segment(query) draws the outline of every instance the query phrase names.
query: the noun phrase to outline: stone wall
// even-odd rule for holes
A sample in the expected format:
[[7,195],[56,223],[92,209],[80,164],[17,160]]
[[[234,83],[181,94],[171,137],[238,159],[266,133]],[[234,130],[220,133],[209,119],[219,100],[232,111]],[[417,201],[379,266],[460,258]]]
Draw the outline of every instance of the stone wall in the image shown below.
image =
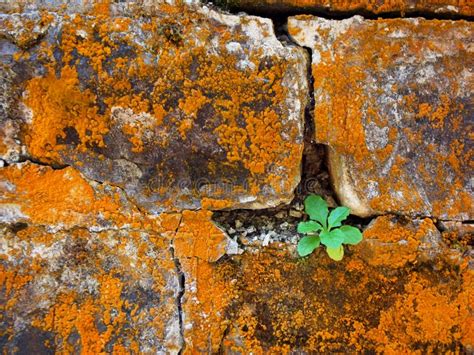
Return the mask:
[[[471,352],[474,346],[472,222],[473,218],[473,127],[474,5],[463,1],[392,1],[388,2],[300,1],[222,2],[223,8],[197,1],[30,1],[1,4],[0,25],[0,290],[0,346],[4,353],[156,353],[425,352]],[[301,202],[308,193],[322,194],[332,206],[345,205],[353,211],[349,223],[363,229],[364,242],[346,249],[344,261],[334,263],[321,250],[306,258],[296,257],[297,223],[304,218]],[[225,12],[222,8],[261,11],[272,18]],[[390,18],[370,19],[374,13]],[[410,13],[426,17],[401,17]]]

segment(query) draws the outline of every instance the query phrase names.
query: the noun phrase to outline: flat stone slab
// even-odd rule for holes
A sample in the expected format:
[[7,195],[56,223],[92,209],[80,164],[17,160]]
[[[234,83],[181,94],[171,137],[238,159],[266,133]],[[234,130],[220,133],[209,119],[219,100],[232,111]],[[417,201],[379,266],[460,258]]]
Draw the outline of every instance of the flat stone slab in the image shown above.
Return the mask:
[[418,19],[368,20],[358,17],[337,21],[308,16],[297,16],[289,19],[289,32],[296,42],[311,49],[315,104],[314,113],[316,141],[329,146],[329,166],[335,188],[342,204],[351,208],[353,213],[362,216],[391,212],[412,215],[433,216],[443,219],[467,220],[473,217],[472,153],[472,139],[469,135],[473,128],[474,109],[472,105],[474,49],[474,24],[464,21],[442,21]]
[[442,15],[453,15],[474,16],[474,6],[471,1],[447,0],[426,0],[422,1],[404,0],[399,1],[383,0],[379,1],[363,0],[264,0],[260,1],[248,0],[233,0],[229,2],[230,6],[261,11],[279,11],[283,12],[294,11],[312,11],[340,13],[363,13],[382,14],[387,13],[391,14],[395,13],[403,15],[405,14],[418,13]]
[[299,181],[303,142],[304,111],[308,94],[306,71],[307,55],[303,48],[284,45],[276,39],[271,20],[248,16],[225,15],[201,5],[170,5],[162,1],[145,8],[96,2],[90,9],[82,7],[77,11],[28,11],[1,15],[0,62],[6,74],[2,83],[4,94],[0,124],[0,156],[8,162],[26,158],[57,167],[73,166],[90,179],[119,186],[141,208],[153,213],[185,209],[264,208],[289,202]]

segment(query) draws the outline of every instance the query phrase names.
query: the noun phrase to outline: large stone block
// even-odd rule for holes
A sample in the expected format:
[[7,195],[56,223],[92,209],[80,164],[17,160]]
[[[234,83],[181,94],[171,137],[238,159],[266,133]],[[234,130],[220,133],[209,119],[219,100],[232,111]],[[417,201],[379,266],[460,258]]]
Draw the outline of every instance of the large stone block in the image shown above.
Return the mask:
[[426,13],[430,14],[474,16],[474,5],[468,0],[402,0],[398,1],[384,0],[380,1],[362,0],[265,0],[261,1],[247,0],[230,0],[226,1],[230,6],[266,12],[271,11],[296,11],[344,13],[367,13],[380,14],[387,13],[391,14],[396,13],[403,15],[413,13]]
[[[385,216],[377,218],[364,232],[364,242],[347,249],[346,257],[337,264],[320,249],[306,259],[297,258],[293,245],[276,243],[264,248],[247,245],[245,254],[224,257],[230,240],[212,223],[210,211],[185,211],[181,214],[160,215],[161,222],[148,231],[143,224],[132,228],[89,230],[90,219],[79,216],[75,227],[59,230],[30,223],[18,222],[0,226],[0,347],[7,352],[16,353],[82,352],[87,353],[168,353],[261,352],[284,353],[292,351],[312,352],[381,351],[388,348],[397,353],[426,349],[436,352],[469,351],[474,343],[472,329],[473,319],[470,299],[473,289],[472,255],[447,249],[431,219],[409,220],[403,217]],[[53,212],[63,206],[62,200],[47,200]],[[41,200],[49,194],[43,189],[35,195]],[[27,200],[38,208],[32,194]],[[69,201],[76,192],[65,196]]]
[[73,166],[90,179],[119,186],[141,207],[153,213],[173,210],[203,208],[217,209],[242,207],[263,208],[290,201],[300,178],[304,109],[307,101],[306,52],[301,48],[284,45],[276,39],[271,20],[248,16],[225,15],[201,5],[171,5],[160,1],[143,8],[130,4],[91,2],[95,6],[63,11],[29,10],[1,15],[0,58],[2,67],[9,76],[5,79],[0,124],[0,153],[7,162],[27,158],[57,167]]
[[169,240],[160,233],[128,230],[107,230],[95,233],[79,227],[67,231],[52,233],[45,228],[33,225],[16,224],[0,227],[0,346],[4,352],[37,354],[68,353],[96,354],[103,353],[178,353],[183,344],[180,328],[180,317],[177,299],[179,292],[178,271],[172,257]]
[[[430,238],[433,226],[430,220],[418,221],[405,225],[405,221],[394,218],[377,221],[367,234],[371,241],[349,248],[342,262],[334,263],[320,248],[307,259],[297,259],[295,254],[289,253],[283,245],[273,245],[263,250],[255,250],[233,258],[236,294],[226,312],[230,317],[221,348],[226,353],[348,353],[373,352],[410,353],[418,351],[441,353],[449,351],[460,352],[472,351],[474,340],[472,333],[474,321],[472,311],[473,273],[469,266],[473,257],[462,257],[462,251],[451,255],[448,249],[442,249],[442,254],[428,261],[422,241]],[[397,251],[401,254],[392,265],[390,257],[392,253],[396,255]],[[223,281],[230,276],[221,275]],[[434,251],[440,249],[433,244]]]
[[415,215],[434,216],[443,219],[473,219],[472,172],[472,135],[474,111],[472,101],[474,56],[473,52],[474,24],[464,21],[433,21],[421,19],[365,20],[360,17],[339,21],[329,20],[308,16],[298,16],[289,19],[289,32],[300,45],[311,48],[315,106],[314,112],[316,141],[329,145],[329,158],[330,170],[336,191],[342,203],[359,216],[390,212]]

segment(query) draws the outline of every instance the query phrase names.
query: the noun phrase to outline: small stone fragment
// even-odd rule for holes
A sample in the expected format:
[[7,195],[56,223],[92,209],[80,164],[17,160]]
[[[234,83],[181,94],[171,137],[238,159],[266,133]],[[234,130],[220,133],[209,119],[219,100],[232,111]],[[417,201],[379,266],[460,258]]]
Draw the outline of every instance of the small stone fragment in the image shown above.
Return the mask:
[[303,215],[303,213],[297,210],[290,209],[292,210],[289,211],[289,215],[292,217],[297,218],[301,218]]

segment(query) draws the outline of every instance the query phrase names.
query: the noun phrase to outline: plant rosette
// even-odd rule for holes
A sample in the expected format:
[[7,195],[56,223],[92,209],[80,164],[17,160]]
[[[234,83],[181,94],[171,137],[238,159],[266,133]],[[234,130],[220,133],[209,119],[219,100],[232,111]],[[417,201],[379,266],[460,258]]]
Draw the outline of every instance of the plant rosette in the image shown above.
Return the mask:
[[326,201],[320,196],[312,194],[304,200],[305,211],[309,216],[310,220],[300,222],[297,227],[297,232],[305,235],[298,243],[297,250],[298,254],[302,257],[309,255],[322,244],[326,246],[326,250],[329,257],[336,261],[342,260],[344,253],[344,249],[343,244],[356,245],[362,240],[362,233],[358,228],[351,226],[341,224],[350,215],[350,208],[341,206],[334,208],[330,213]]

